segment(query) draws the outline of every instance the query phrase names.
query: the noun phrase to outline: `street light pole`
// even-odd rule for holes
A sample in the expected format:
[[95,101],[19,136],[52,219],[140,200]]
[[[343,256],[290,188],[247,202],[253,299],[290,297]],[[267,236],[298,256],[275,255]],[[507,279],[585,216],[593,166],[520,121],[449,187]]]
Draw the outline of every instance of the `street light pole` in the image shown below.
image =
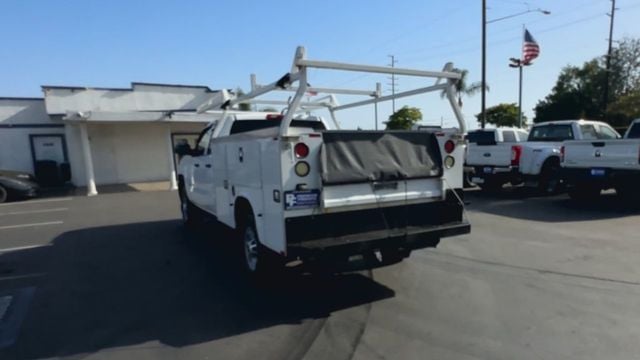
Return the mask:
[[486,27],[487,23],[486,16],[486,0],[482,0],[482,48],[481,83],[481,112],[480,114],[481,128],[484,129],[486,125],[485,117],[486,103]]
[[523,124],[522,103],[523,78],[523,67],[531,65],[530,63],[526,63],[521,59],[514,58],[510,58],[511,63],[509,65],[510,67],[519,69],[519,80],[518,113],[518,128],[522,128]]

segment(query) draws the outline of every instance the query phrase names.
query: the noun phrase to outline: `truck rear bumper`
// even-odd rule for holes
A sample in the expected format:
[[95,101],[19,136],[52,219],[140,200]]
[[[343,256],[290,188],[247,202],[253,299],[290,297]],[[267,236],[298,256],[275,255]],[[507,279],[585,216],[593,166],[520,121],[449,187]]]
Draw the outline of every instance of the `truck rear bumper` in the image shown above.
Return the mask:
[[519,171],[518,167],[512,167],[476,166],[471,166],[472,170],[470,176],[472,180],[475,178],[481,179],[483,183],[488,181],[492,181],[502,183],[507,183],[518,184],[522,182],[522,177]]
[[291,218],[286,220],[287,244],[287,258],[302,258],[320,256],[328,253],[335,254],[354,254],[387,248],[398,248],[410,250],[437,246],[441,238],[470,233],[470,225],[463,217],[463,206],[449,190],[446,200],[437,202],[361,210],[356,211]]
[[570,186],[579,183],[583,184],[586,183],[599,186],[604,188],[627,184],[640,182],[640,171],[636,170],[619,170],[607,168],[600,168],[596,169],[586,168],[562,168],[561,172],[561,176]]

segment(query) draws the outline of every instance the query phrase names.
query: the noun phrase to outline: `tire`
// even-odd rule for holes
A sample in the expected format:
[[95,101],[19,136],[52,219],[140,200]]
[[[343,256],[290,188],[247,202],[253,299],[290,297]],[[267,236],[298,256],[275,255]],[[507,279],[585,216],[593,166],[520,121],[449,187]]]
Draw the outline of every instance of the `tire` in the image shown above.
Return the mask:
[[592,186],[583,185],[579,186],[572,187],[568,192],[570,198],[575,201],[584,202],[595,199],[599,196],[601,192],[601,188]]
[[411,253],[411,249],[389,248],[385,248],[380,250],[382,258],[382,263],[386,265],[387,264],[392,264],[401,262],[404,259],[409,257]]
[[181,212],[183,223],[186,228],[192,229],[199,225],[202,221],[202,214],[200,210],[189,200],[183,185],[182,187],[181,185],[179,193],[180,200]]
[[482,184],[478,184],[481,190],[485,191],[486,192],[497,192],[501,190],[502,190],[504,184],[499,182],[487,180],[484,181],[486,182]]
[[3,203],[7,201],[8,199],[8,193],[6,189],[2,186],[0,184],[0,203]]
[[615,187],[616,193],[621,202],[630,205],[635,205],[639,207],[638,202],[640,202],[640,188],[631,184],[620,184]]
[[538,188],[542,193],[550,195],[555,194],[559,191],[560,187],[561,181],[559,174],[560,170],[560,164],[559,159],[555,158],[551,158],[546,160],[541,170],[538,183]]
[[267,282],[274,278],[274,274],[283,267],[277,266],[281,263],[276,259],[276,254],[274,254],[260,243],[253,216],[254,215],[250,212],[243,217],[242,224],[239,224],[239,233],[242,244],[243,252],[243,262],[244,268],[251,281],[260,283]]

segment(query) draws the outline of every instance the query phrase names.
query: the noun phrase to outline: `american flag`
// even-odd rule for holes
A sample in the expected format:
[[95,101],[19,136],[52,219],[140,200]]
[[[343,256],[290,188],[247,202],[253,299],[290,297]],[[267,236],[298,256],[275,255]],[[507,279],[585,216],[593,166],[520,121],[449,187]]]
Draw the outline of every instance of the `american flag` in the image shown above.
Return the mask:
[[528,65],[531,61],[539,56],[539,46],[532,36],[529,31],[525,29],[523,47],[523,63]]

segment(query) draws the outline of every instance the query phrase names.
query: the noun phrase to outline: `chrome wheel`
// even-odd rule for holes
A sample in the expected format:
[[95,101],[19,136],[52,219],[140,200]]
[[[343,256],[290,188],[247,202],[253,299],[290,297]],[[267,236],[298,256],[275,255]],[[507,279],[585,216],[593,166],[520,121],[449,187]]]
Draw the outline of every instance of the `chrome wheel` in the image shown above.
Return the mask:
[[258,247],[259,245],[257,236],[254,229],[252,225],[246,225],[244,232],[244,249],[246,266],[251,272],[255,272],[257,270],[259,251]]

